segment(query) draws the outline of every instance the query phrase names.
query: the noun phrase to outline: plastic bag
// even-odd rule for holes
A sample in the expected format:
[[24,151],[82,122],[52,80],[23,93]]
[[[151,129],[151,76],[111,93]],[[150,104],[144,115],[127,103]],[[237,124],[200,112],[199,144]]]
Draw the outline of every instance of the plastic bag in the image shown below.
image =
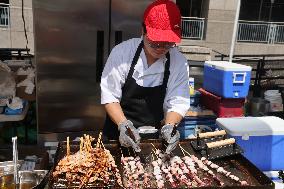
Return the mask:
[[0,63],[0,97],[10,97],[10,98],[15,96],[16,90],[16,84],[15,79],[12,74],[10,68],[5,64],[1,62]]

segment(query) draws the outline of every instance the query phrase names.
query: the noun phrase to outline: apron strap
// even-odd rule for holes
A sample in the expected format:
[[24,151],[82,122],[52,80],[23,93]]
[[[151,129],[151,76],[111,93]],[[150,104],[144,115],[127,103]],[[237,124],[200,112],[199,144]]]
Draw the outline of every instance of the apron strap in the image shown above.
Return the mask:
[[165,72],[164,72],[163,85],[162,83],[163,87],[167,88],[167,85],[170,73],[170,68],[169,70],[170,64],[170,56],[169,51],[166,55],[167,60],[165,66]]
[[143,41],[144,40],[142,40],[137,49],[134,57],[132,61],[131,66],[129,72],[127,76],[127,78],[125,82],[125,84],[128,83],[128,82],[131,78],[133,74],[134,70],[134,68],[138,60],[144,44]]

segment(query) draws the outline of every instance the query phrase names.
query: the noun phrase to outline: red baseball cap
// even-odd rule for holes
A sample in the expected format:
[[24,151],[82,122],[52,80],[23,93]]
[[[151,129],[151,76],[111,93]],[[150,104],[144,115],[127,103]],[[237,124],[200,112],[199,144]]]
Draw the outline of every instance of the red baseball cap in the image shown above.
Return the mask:
[[144,23],[146,27],[147,32],[147,36],[150,40],[155,41],[173,42],[178,43],[181,41],[181,15],[179,9],[175,3],[169,0],[156,0],[156,1],[149,5],[146,9],[144,13]]

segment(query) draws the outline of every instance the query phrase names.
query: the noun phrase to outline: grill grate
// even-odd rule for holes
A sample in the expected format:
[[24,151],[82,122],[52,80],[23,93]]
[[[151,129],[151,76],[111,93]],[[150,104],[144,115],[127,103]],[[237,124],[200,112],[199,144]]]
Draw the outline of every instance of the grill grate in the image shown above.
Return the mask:
[[[272,181],[258,169],[245,158],[241,155],[235,155],[237,156],[226,157],[221,159],[213,160],[213,162],[227,170],[231,172],[239,178],[248,182],[249,186],[241,186],[235,182],[222,175],[217,175],[225,184],[225,186],[217,186],[217,183],[213,183],[212,187],[198,187],[201,189],[206,189],[213,188],[211,189],[223,188],[221,189],[232,188],[236,189],[240,188],[253,189],[255,188],[260,189],[273,189],[274,185]],[[147,160],[151,159],[149,155],[153,149],[152,143],[156,148],[161,149],[162,147],[162,140],[147,140],[141,142],[141,149]],[[49,188],[56,188],[60,189],[71,188],[79,188],[79,183],[67,183],[65,179],[54,181],[51,175],[49,182]],[[111,153],[113,155],[122,175],[120,160],[121,151],[119,146],[117,142],[111,142],[104,145]],[[54,168],[60,160],[64,157],[66,153],[66,142],[60,142],[55,156],[55,161]],[[193,149],[189,139],[180,142],[180,145],[191,154],[200,157]],[[118,185],[112,184],[116,182],[113,179],[113,183],[106,186],[92,184],[88,184],[85,188],[119,188]],[[74,153],[79,150],[79,142],[70,142],[70,152]],[[178,147],[173,153],[179,156],[183,156],[182,152]],[[130,150],[124,150],[124,156],[128,156],[131,152],[131,148]],[[206,175],[203,173],[199,173],[201,177]]]

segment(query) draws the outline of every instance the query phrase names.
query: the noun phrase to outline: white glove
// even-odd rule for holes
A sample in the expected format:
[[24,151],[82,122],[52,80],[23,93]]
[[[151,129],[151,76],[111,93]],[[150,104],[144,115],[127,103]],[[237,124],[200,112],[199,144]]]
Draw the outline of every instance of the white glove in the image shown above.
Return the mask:
[[[119,140],[121,145],[125,147],[132,147],[136,152],[140,152],[141,150],[141,148],[139,146],[140,140],[141,138],[138,131],[133,125],[133,124],[130,120],[126,120],[118,125],[118,130],[120,131]],[[128,127],[131,130],[135,139],[135,141],[129,136]]]
[[179,142],[180,136],[180,134],[178,130],[176,130],[176,132],[172,137],[171,135],[174,128],[174,126],[170,124],[167,124],[163,126],[161,130],[162,137],[168,144],[167,148],[165,153],[168,154],[170,154],[176,147]]

